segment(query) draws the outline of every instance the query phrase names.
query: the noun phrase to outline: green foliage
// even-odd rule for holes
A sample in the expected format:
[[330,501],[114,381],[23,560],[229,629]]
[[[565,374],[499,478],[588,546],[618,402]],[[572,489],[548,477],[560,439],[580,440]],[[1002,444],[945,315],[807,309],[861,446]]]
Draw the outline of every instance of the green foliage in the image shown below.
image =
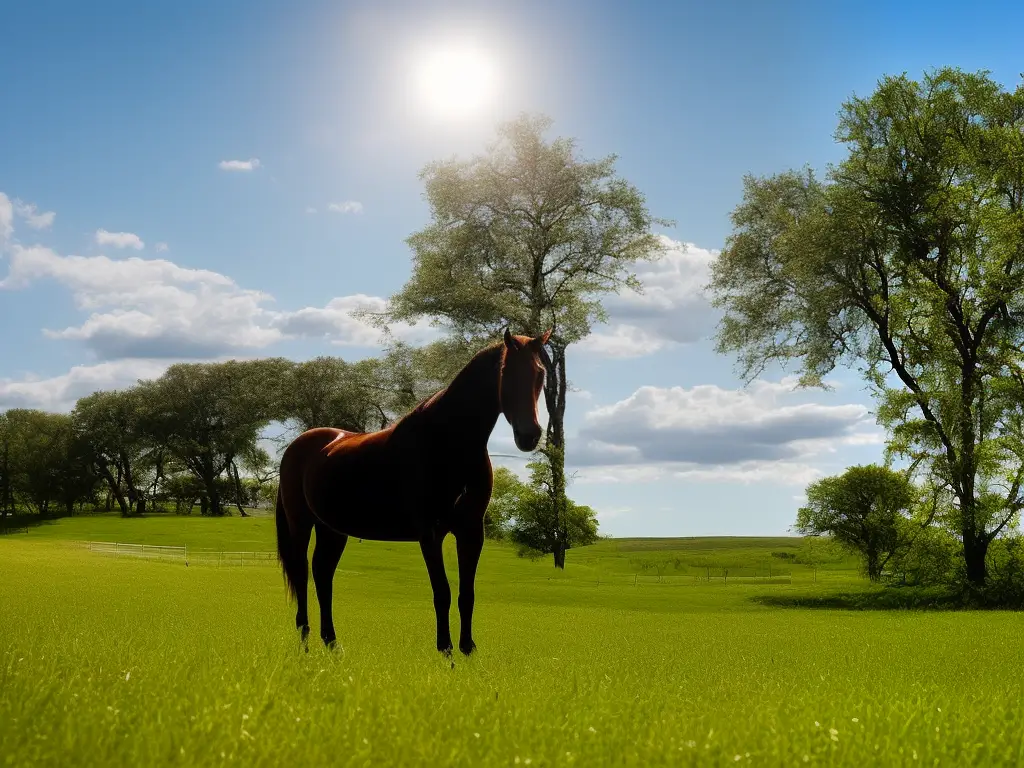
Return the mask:
[[280,415],[295,422],[299,430],[303,431],[316,427],[333,427],[356,432],[366,432],[386,426],[390,419],[385,412],[376,379],[378,361],[373,359],[350,363],[336,357],[322,356],[290,366],[281,388]]
[[166,447],[172,458],[202,484],[204,513],[218,515],[223,513],[220,483],[222,475],[232,469],[234,461],[254,448],[261,431],[280,411],[280,384],[290,364],[278,359],[233,361],[216,364],[177,364],[170,367],[158,380],[141,385],[142,395],[153,405],[152,429],[155,440]]
[[[947,529],[939,526],[930,525],[925,527],[914,526],[914,530],[903,534],[909,543],[895,553],[888,566],[893,582],[904,585],[919,586],[948,586],[956,582],[958,576],[957,569],[960,545]],[[914,525],[906,521],[904,525]]]
[[97,481],[81,443],[77,441],[71,416],[26,409],[12,409],[3,414],[0,430],[3,493],[9,498],[4,507],[11,513],[16,502],[44,517],[72,513],[75,505],[92,497]]
[[889,560],[907,545],[905,522],[917,498],[917,491],[904,474],[876,465],[850,467],[843,475],[821,479],[810,484],[806,490],[807,504],[799,509],[795,529],[803,535],[827,535],[863,555],[867,574],[872,581],[878,581]]
[[510,541],[516,545],[521,555],[533,557],[552,553],[563,541],[565,550],[595,543],[598,539],[598,524],[594,510],[566,499],[566,509],[563,515],[556,514],[551,489],[551,471],[549,462],[538,461],[530,463],[531,483],[524,483],[509,469],[502,467],[495,469],[492,495],[485,519],[485,532],[489,538]]
[[718,336],[718,351],[737,354],[743,376],[754,378],[771,363],[798,363],[803,384],[816,386],[840,362],[860,367],[877,396],[879,420],[889,429],[889,455],[903,457],[957,501],[948,520],[962,540],[966,576],[974,585],[984,584],[987,546],[1012,522],[1022,505],[1024,377],[1017,361],[1024,344],[1024,294],[1020,290],[1024,268],[1024,85],[1006,93],[985,73],[969,74],[946,67],[915,82],[905,76],[884,78],[870,97],[849,99],[842,107],[837,138],[847,146],[849,155],[820,182],[810,171],[744,179],[744,199],[733,214],[734,231],[712,269],[713,301],[725,312]]
[[103,481],[125,516],[143,512],[148,488],[151,496],[160,477],[164,455],[163,446],[153,439],[151,425],[154,414],[154,403],[136,388],[126,390],[94,393],[78,400],[73,411],[73,418],[77,437],[86,453],[94,471]]

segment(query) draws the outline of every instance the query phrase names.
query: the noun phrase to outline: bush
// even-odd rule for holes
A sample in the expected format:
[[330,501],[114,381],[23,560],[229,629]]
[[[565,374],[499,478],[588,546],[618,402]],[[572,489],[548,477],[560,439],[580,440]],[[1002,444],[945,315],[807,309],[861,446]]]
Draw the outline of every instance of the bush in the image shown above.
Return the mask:
[[894,555],[888,569],[890,581],[905,585],[922,586],[948,585],[955,579],[959,550],[959,543],[947,530],[933,526],[919,528],[912,538],[908,536],[909,542],[907,546]]

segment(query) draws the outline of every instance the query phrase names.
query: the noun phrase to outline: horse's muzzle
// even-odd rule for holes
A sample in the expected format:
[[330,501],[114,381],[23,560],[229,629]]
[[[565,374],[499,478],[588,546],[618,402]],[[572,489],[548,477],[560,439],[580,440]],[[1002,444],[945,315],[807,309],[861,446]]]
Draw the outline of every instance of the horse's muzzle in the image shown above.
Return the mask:
[[515,443],[518,449],[525,452],[530,452],[535,450],[540,441],[542,431],[538,426],[537,428],[524,431],[514,429],[513,434]]

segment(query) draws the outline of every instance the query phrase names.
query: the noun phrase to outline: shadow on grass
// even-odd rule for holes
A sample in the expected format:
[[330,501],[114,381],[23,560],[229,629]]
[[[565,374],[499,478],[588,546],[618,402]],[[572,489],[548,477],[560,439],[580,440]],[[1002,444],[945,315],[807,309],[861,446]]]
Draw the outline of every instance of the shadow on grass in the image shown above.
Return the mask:
[[888,611],[899,610],[944,611],[990,609],[994,607],[972,599],[962,593],[946,589],[901,587],[849,592],[839,592],[820,594],[760,595],[749,598],[754,602],[765,607],[861,611]]

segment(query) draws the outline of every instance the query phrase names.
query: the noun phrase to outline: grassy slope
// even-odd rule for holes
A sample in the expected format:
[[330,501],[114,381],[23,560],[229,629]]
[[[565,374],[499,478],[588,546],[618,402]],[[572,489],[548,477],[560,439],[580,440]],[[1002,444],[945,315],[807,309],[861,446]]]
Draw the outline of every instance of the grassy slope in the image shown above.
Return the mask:
[[[554,574],[548,562],[525,562],[506,547],[489,546],[481,563],[476,628],[479,656],[450,665],[435,655],[429,586],[415,545],[351,544],[335,583],[336,622],[345,651],[331,655],[312,642],[310,654],[299,653],[277,568],[197,567],[98,556],[64,542],[100,524],[119,541],[175,543],[236,549],[239,540],[273,546],[268,520],[157,520],[72,521],[0,540],[0,765],[104,764],[257,765],[299,764],[510,765],[631,765],[746,764],[827,764],[998,763],[1018,760],[1022,743],[1019,727],[1024,686],[1011,671],[1024,661],[1017,614],[838,611],[767,608],[758,598],[864,588],[848,574],[835,572],[818,583],[796,577],[793,584],[699,582],[682,577],[662,584],[622,579],[637,547],[652,549],[650,540],[607,542],[572,554],[566,574]],[[658,551],[753,560],[785,541],[678,540],[661,542]]]

